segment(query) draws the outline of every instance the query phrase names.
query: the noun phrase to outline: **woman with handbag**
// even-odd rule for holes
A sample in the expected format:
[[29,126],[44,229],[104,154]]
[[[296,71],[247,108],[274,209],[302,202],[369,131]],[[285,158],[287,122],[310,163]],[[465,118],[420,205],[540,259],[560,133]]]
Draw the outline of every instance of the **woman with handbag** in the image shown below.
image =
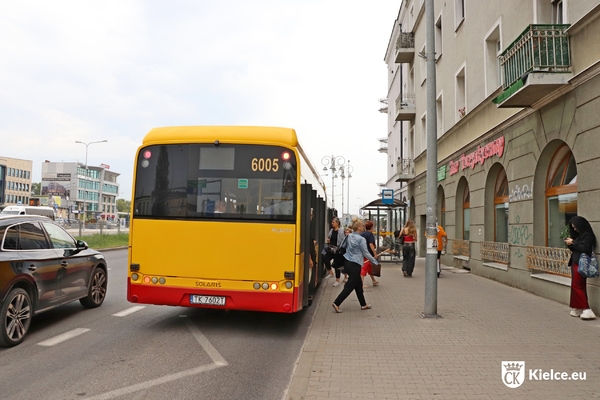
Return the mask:
[[588,320],[595,319],[596,316],[589,306],[587,294],[586,278],[580,274],[578,266],[581,255],[586,254],[592,256],[597,244],[596,237],[588,221],[584,217],[576,216],[571,219],[569,226],[570,236],[564,240],[566,244],[572,253],[569,262],[572,274],[571,287],[570,304],[571,310],[570,315],[574,317],[579,317],[584,320]]
[[404,277],[411,277],[414,269],[416,256],[416,249],[415,249],[417,238],[417,231],[413,221],[409,219],[402,230],[399,239],[403,244],[403,264],[402,269]]
[[323,255],[323,262],[326,268],[329,272],[327,278],[334,276],[334,270],[336,279],[333,285],[337,287],[340,283],[340,277],[341,273],[340,270],[335,263],[331,264],[335,259],[335,253],[337,249],[341,244],[346,236],[340,226],[340,221],[338,217],[333,217],[331,224],[332,227],[329,232],[326,240],[326,244]]
[[342,291],[335,300],[332,305],[336,313],[342,313],[340,306],[352,291],[355,291],[362,310],[366,310],[371,309],[371,305],[366,303],[364,296],[362,281],[360,274],[363,258],[366,258],[374,264],[379,265],[378,261],[368,252],[366,241],[360,234],[364,229],[364,223],[359,219],[353,220],[352,227],[353,232],[347,236],[346,241],[342,247],[346,249],[343,255],[345,259],[344,264],[344,268],[349,277]]

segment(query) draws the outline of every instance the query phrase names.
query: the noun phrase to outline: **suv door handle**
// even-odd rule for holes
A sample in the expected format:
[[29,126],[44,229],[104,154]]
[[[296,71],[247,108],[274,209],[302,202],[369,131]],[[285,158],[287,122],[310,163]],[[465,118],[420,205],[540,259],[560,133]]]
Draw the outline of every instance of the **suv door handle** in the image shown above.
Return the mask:
[[60,267],[67,267],[68,263],[69,262],[63,261],[62,261],[60,265],[62,266]]
[[35,271],[36,269],[35,265],[34,264],[30,264],[30,266],[28,268],[29,271]]

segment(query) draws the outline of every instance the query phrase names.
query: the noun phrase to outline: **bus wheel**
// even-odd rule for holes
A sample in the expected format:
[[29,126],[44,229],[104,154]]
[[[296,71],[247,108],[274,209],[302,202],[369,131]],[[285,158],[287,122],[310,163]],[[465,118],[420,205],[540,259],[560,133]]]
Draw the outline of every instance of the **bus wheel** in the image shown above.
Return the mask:
[[32,314],[32,306],[29,294],[23,288],[15,288],[9,292],[8,296],[0,309],[0,317],[3,322],[2,326],[2,330],[0,334],[0,346],[9,347],[17,345],[21,343],[29,330]]

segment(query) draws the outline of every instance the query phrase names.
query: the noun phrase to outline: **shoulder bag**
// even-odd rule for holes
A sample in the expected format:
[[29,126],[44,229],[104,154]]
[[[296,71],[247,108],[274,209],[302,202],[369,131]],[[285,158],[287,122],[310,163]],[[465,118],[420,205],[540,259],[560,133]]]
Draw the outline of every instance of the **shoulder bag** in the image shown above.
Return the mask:
[[587,278],[599,277],[598,262],[593,251],[590,258],[586,253],[581,253],[580,256],[578,266],[578,271],[581,276]]

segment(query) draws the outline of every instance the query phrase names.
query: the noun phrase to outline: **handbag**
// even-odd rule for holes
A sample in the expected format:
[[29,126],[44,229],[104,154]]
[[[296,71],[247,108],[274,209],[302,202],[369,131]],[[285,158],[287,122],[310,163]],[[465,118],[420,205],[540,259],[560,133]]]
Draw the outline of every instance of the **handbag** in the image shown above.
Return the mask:
[[335,255],[342,256],[346,253],[346,249],[345,244],[347,240],[348,236],[346,236],[339,247],[335,250]]
[[371,267],[371,275],[378,277],[382,276],[381,275],[381,264],[377,264],[377,265],[372,264]]
[[585,253],[581,253],[580,256],[578,266],[578,271],[581,276],[587,278],[599,277],[598,262],[593,251],[592,250],[591,257]]

